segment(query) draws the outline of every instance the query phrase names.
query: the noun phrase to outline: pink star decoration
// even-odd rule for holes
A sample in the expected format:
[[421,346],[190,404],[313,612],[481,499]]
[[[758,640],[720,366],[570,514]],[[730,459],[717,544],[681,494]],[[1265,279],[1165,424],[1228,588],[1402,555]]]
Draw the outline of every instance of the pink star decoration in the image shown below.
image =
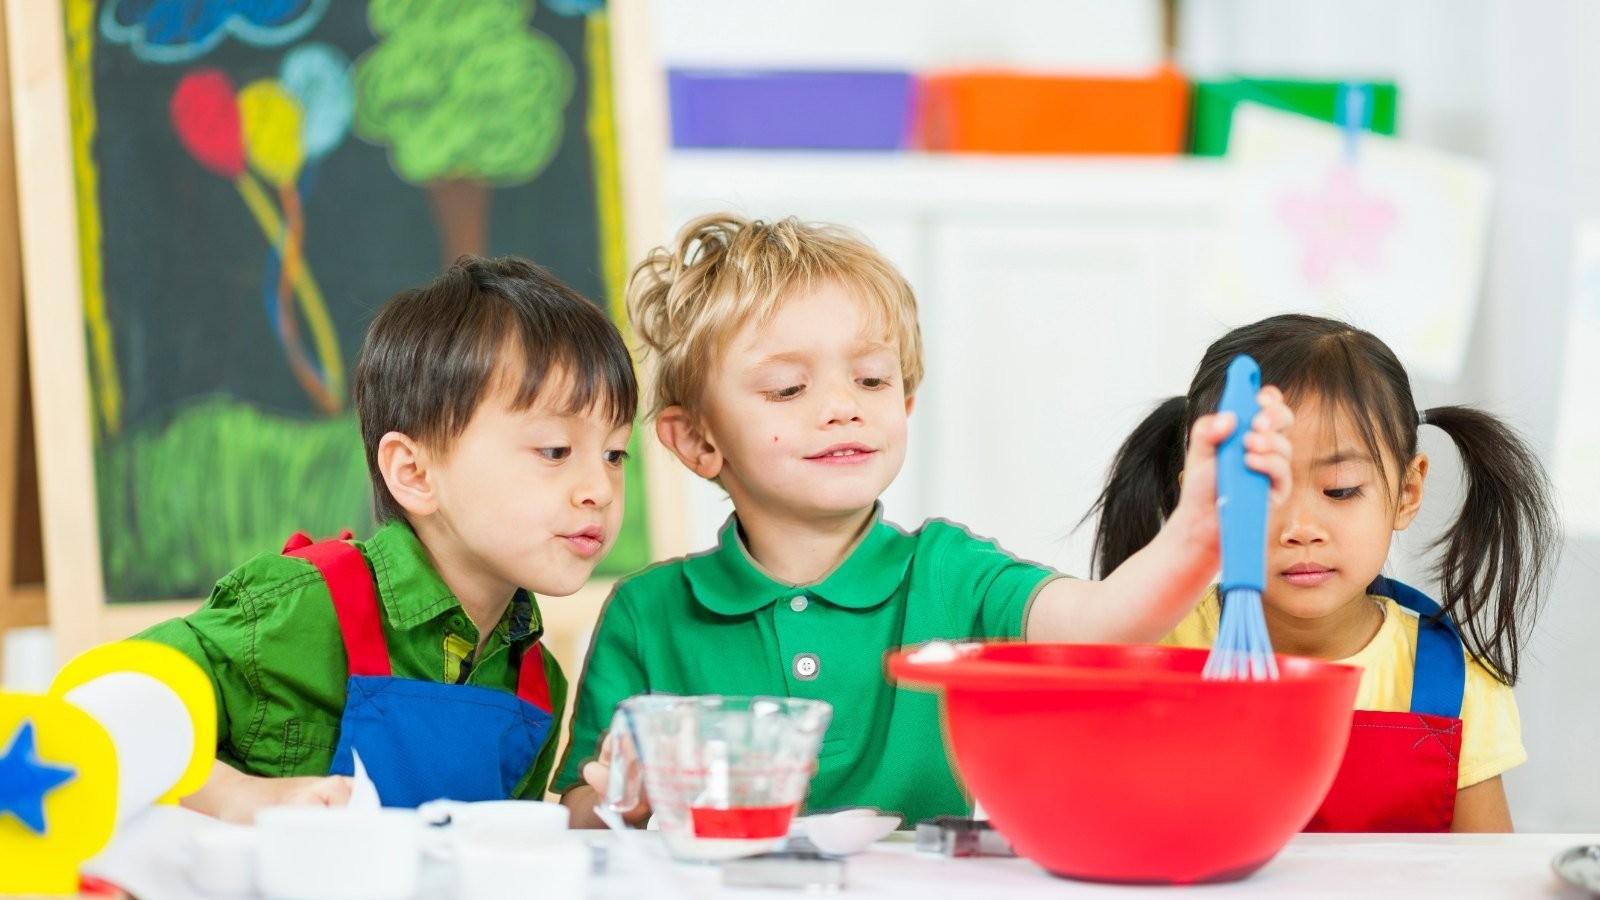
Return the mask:
[[1302,268],[1307,280],[1315,284],[1326,283],[1344,263],[1372,269],[1380,264],[1382,243],[1397,221],[1399,215],[1391,201],[1363,192],[1352,166],[1340,164],[1332,167],[1323,182],[1315,191],[1287,191],[1279,203],[1279,214],[1284,223],[1298,236],[1302,250]]

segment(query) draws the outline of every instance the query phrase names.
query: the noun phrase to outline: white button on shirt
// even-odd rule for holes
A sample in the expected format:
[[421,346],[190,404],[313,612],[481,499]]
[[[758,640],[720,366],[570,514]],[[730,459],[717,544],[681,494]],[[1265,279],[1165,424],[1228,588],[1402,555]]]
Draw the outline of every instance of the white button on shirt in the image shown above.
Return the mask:
[[807,653],[802,653],[795,656],[793,662],[793,670],[795,677],[801,680],[813,680],[817,677],[820,667],[820,662],[815,654]]

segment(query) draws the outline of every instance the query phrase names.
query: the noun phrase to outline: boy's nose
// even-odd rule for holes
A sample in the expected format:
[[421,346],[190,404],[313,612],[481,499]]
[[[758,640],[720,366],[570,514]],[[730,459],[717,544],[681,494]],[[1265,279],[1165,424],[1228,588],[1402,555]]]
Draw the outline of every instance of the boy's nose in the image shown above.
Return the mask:
[[861,406],[853,390],[853,384],[840,387],[836,387],[827,393],[824,399],[824,413],[829,424],[842,423],[861,420]]
[[573,497],[575,505],[587,507],[600,508],[608,507],[614,500],[617,490],[613,483],[612,477],[613,473],[603,461],[595,465],[584,467],[582,473],[574,487]]

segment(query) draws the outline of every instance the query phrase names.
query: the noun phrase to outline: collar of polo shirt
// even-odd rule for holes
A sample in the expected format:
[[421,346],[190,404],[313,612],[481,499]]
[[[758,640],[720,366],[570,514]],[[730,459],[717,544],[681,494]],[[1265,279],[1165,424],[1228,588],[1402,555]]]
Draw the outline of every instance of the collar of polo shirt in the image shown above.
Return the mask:
[[902,583],[916,547],[916,539],[882,520],[882,503],[876,504],[870,525],[836,568],[812,584],[798,585],[776,579],[751,556],[739,532],[736,515],[731,515],[720,531],[717,549],[685,560],[684,573],[698,601],[709,610],[725,616],[745,615],[802,593],[839,607],[865,609],[885,603]]

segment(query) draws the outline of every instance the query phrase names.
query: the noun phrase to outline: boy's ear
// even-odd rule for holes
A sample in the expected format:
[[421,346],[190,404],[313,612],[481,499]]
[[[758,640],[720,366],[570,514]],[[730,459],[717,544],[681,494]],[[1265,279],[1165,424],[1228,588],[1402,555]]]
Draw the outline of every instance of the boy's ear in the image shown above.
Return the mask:
[[915,395],[905,397],[905,411],[908,417],[911,413],[915,402]]
[[1423,499],[1425,479],[1429,468],[1428,456],[1420,453],[1413,457],[1402,473],[1393,528],[1397,531],[1406,529],[1416,517]]
[[719,476],[723,461],[720,453],[711,442],[700,425],[686,409],[680,406],[670,406],[660,414],[656,422],[656,433],[661,443],[674,453],[686,467],[701,477],[709,480]]
[[391,430],[380,439],[376,454],[378,467],[392,496],[405,511],[416,516],[430,515],[437,507],[437,500],[429,475],[430,458],[426,449],[404,433]]

